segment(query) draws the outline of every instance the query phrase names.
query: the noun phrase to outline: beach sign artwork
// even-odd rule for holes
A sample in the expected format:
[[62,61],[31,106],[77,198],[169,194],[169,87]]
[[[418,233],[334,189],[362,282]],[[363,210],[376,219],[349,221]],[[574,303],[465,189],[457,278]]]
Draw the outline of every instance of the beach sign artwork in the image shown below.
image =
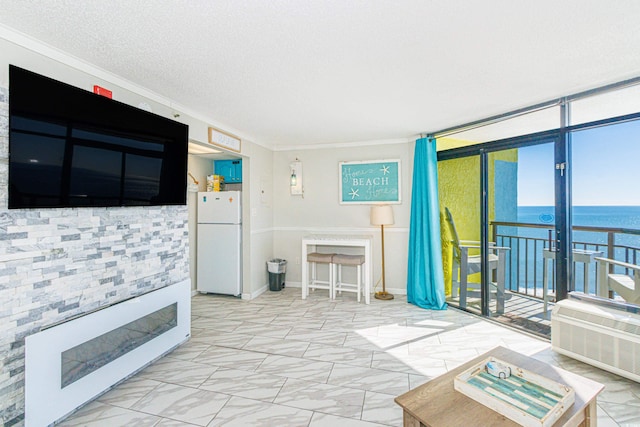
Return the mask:
[[348,162],[339,162],[340,176],[340,204],[349,204],[400,203],[401,199],[400,164],[400,160],[395,159],[393,160],[383,160]]

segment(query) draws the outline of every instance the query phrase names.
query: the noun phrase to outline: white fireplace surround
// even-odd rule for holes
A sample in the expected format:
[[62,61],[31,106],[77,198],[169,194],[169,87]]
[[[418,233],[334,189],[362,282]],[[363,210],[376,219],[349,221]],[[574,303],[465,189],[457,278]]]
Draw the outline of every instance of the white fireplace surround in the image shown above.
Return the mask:
[[[142,368],[188,339],[190,334],[190,309],[191,286],[189,279],[142,295],[54,326],[27,337],[25,353],[25,427],[50,425]],[[163,333],[67,385],[62,388],[62,354],[66,351],[157,311],[177,303],[177,325]]]

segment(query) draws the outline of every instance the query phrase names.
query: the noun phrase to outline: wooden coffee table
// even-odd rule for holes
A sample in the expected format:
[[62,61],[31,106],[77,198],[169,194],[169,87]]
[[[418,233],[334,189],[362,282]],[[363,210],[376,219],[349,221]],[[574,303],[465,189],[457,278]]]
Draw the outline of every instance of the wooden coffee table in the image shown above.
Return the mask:
[[500,359],[573,388],[575,392],[575,402],[553,426],[596,426],[597,422],[596,409],[596,397],[605,387],[601,384],[596,382],[502,347],[498,347],[394,399],[403,409],[404,427],[498,426],[517,426],[518,424],[461,393],[454,389],[454,377],[490,356]]

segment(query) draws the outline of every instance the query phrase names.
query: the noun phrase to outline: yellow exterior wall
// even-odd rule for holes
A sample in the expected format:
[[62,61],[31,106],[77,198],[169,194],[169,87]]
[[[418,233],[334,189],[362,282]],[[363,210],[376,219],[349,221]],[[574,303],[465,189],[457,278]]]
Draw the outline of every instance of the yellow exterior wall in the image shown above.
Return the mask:
[[438,138],[436,141],[436,151],[441,151],[450,149],[457,148],[478,144],[477,142],[452,138]]
[[[453,217],[460,240],[480,240],[480,161],[479,156],[462,158],[438,162],[438,174],[443,255],[443,266],[445,278],[445,293],[450,296],[452,277],[452,239],[443,209],[448,207]],[[497,160],[517,162],[517,149],[512,149],[489,154],[490,165]],[[494,180],[494,168],[490,166],[489,171],[489,218],[495,218],[495,192],[492,187]],[[462,143],[458,146],[470,145],[467,141],[443,141],[442,145],[452,146],[457,143]],[[473,275],[468,278],[472,282],[480,282],[479,275]],[[504,183],[510,185],[517,185],[517,183]]]
[[445,295],[451,295],[452,273],[452,236],[444,213],[446,207],[451,211],[460,240],[479,240],[480,234],[479,226],[480,222],[480,164],[478,156],[457,159],[438,162],[438,175],[443,258],[443,267],[445,279]]

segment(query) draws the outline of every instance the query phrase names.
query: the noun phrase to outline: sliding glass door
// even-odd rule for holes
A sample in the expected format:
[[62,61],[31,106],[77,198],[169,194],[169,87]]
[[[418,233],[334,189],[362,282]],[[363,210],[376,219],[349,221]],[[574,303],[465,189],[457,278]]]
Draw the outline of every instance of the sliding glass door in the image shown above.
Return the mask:
[[488,168],[488,205],[489,263],[492,268],[488,296],[496,308],[489,313],[503,322],[519,325],[546,335],[549,330],[548,322],[544,321],[546,313],[539,300],[549,301],[554,294],[556,284],[554,262],[556,252],[555,237],[556,212],[555,177],[555,139],[541,139],[527,142],[523,145],[514,140],[511,148],[489,152],[487,156]]
[[449,304],[472,312],[476,312],[548,336],[550,328],[549,315],[552,303],[559,290],[566,294],[566,273],[557,267],[566,258],[557,251],[566,245],[557,229],[558,206],[567,204],[558,200],[567,197],[563,190],[568,175],[556,168],[559,150],[563,145],[560,132],[546,132],[539,135],[505,140],[484,144],[482,148],[468,147],[442,154],[439,163],[439,184],[443,237],[443,261],[445,269],[446,292]]

